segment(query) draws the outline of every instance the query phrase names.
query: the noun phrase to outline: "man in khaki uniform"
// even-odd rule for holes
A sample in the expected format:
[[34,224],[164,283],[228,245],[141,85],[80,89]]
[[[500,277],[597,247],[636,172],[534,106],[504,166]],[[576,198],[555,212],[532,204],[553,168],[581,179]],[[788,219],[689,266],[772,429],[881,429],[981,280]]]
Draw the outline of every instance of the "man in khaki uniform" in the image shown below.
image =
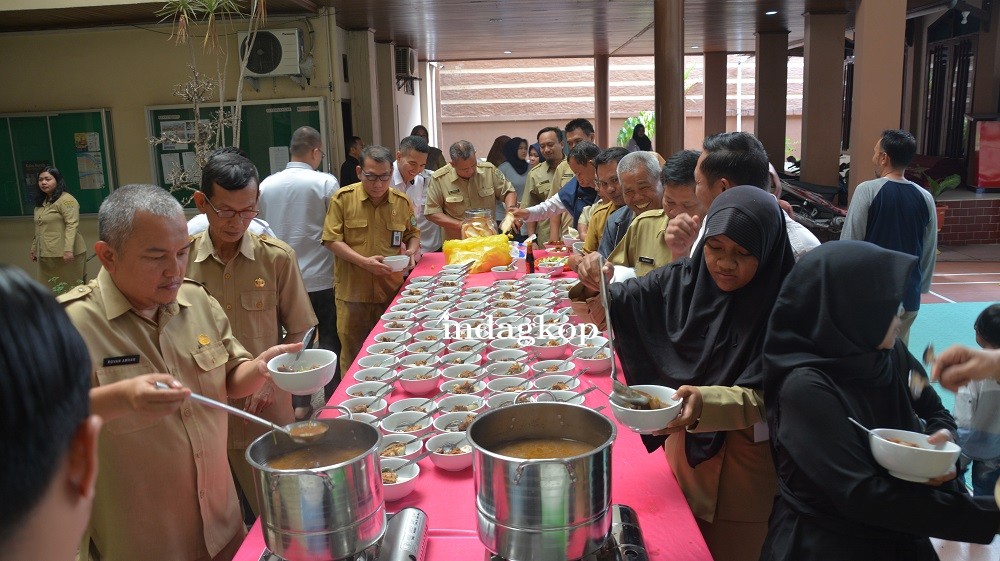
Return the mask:
[[[564,132],[557,127],[545,127],[538,132],[537,139],[545,161],[538,163],[528,171],[520,207],[527,208],[540,204],[557,192],[567,182],[575,176],[565,159],[563,150]],[[561,243],[561,232],[551,232],[550,224],[558,220],[560,225],[565,217],[556,217],[551,220],[527,224],[527,235],[536,234],[539,245],[549,241],[557,241]]]
[[[182,206],[164,189],[150,185],[129,185],[116,190],[101,204],[96,252],[103,266],[96,279],[59,298],[87,345],[92,363],[91,409],[106,421],[99,443],[100,470],[89,534],[101,561],[218,561],[232,559],[242,540],[244,531],[226,455],[227,414],[186,400],[192,390],[216,400],[250,395],[268,379],[266,362],[281,353],[301,350],[301,344],[273,346],[254,359],[234,337],[227,317],[215,299],[198,283],[184,279],[190,246]],[[155,382],[167,383],[169,389],[156,389]]]
[[622,147],[612,147],[601,152],[594,161],[596,172],[595,186],[602,200],[593,210],[587,235],[584,240],[583,250],[585,254],[597,251],[607,218],[610,214],[625,204],[624,198],[617,174],[617,166],[621,159],[629,152]]
[[387,256],[402,254],[408,256],[412,268],[414,254],[419,250],[420,234],[410,201],[404,194],[389,187],[393,172],[394,155],[386,148],[379,146],[368,146],[363,149],[358,174],[362,182],[341,188],[331,199],[323,229],[323,244],[336,255],[334,279],[338,313],[338,330],[342,345],[340,361],[341,372],[346,373],[360,351],[363,343],[403,283],[403,272],[394,272],[382,261]]
[[[503,201],[508,211],[517,207],[516,190],[502,173],[491,163],[477,161],[475,149],[470,142],[462,140],[453,144],[450,149],[451,164],[436,171],[431,177],[424,213],[427,219],[442,227],[445,239],[461,239],[461,227],[465,211],[472,209],[495,209],[497,201]],[[519,222],[514,225],[514,231],[519,227]]]
[[[221,304],[229,320],[235,337],[253,355],[281,342],[290,343],[301,341],[306,329],[318,324],[292,248],[274,237],[247,232],[247,227],[258,212],[258,175],[254,164],[233,149],[225,148],[212,154],[202,171],[201,191],[194,193],[195,204],[208,218],[208,229],[192,237],[192,250],[189,255],[188,276],[201,283]],[[254,518],[259,515],[252,470],[245,458],[245,450],[253,440],[268,431],[266,427],[233,417],[229,422],[228,457],[237,482],[247,500]],[[291,395],[269,380],[249,398],[230,400],[230,404],[282,426],[295,421]]]

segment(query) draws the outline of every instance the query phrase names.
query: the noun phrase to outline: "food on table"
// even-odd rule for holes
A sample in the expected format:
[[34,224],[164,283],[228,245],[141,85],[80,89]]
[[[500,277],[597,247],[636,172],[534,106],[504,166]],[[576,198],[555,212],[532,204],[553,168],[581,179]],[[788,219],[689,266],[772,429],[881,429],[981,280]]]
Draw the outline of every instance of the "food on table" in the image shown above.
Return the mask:
[[477,417],[473,414],[471,414],[466,416],[464,420],[458,421],[453,421],[448,424],[445,428],[445,430],[453,432],[459,432],[467,430],[467,429],[475,419]]
[[414,411],[418,412],[425,413],[427,412],[425,408],[422,406],[409,406],[404,409],[404,411]]
[[[458,374],[457,378],[473,378],[476,371],[476,369],[471,369],[462,372]],[[462,361],[458,360],[457,359],[456,363],[460,363]]]
[[413,367],[414,366],[425,366],[429,363],[428,362],[427,360],[417,360],[412,362]]
[[549,388],[549,389],[554,390],[566,390],[570,389],[568,384],[564,382],[559,382],[552,384]]
[[456,287],[458,286],[458,282],[456,281],[442,281],[438,284],[443,287]]
[[558,346],[561,344],[558,340],[553,339],[551,340],[546,341],[544,345],[547,346],[553,347]]
[[426,289],[412,288],[408,290],[411,295],[420,295],[425,294],[428,292]]
[[637,410],[649,410],[662,409],[668,407],[660,399],[646,392],[632,389],[632,391],[642,395],[648,399],[648,403],[644,405],[636,404],[631,402],[627,404],[627,408]]
[[322,365],[316,364],[311,365],[306,365],[295,367],[291,365],[284,365],[277,367],[277,372],[303,372],[315,369],[320,367]]
[[427,334],[429,335],[423,335],[422,338],[424,341],[433,342],[437,341],[439,339],[438,336],[431,334]]
[[525,384],[519,384],[521,385],[508,386],[505,390],[505,391],[512,392],[517,392],[524,391],[527,389]]
[[[536,266],[548,266],[552,267],[565,266],[568,259],[567,257],[545,257],[536,261]],[[560,249],[551,249],[548,251],[559,252],[564,252],[568,251],[564,246]]]
[[525,403],[529,401],[530,401],[530,396],[526,394],[516,396],[515,403]]
[[467,381],[460,384],[453,386],[450,393],[459,394],[466,394],[475,393],[477,389],[474,383],[470,381]]
[[412,377],[413,380],[423,380],[430,379],[434,377],[433,374],[429,373],[420,373],[422,374],[417,374]]
[[394,348],[387,348],[383,349],[379,349],[378,354],[393,354],[394,350]]
[[465,445],[461,446],[440,447],[435,449],[435,453],[439,454],[452,455],[457,455],[471,452],[471,445]]
[[604,359],[608,358],[608,355],[604,352],[599,352],[590,357],[590,359],[597,360]]
[[414,351],[420,353],[426,352],[428,348],[427,346],[419,346],[414,348]]
[[464,412],[471,411],[477,408],[478,403],[469,403],[471,404],[463,405],[461,404],[453,406],[449,412]]
[[496,448],[495,452],[504,456],[527,459],[551,459],[572,457],[588,453],[594,450],[594,446],[584,442],[567,439],[542,438],[540,439],[528,439],[518,440],[502,444]]
[[380,455],[386,457],[394,457],[404,455],[406,446],[403,442],[392,442],[386,446],[382,449]]
[[366,376],[365,377],[365,381],[378,381],[382,380],[382,378],[378,376],[370,375]]
[[383,484],[393,484],[397,483],[398,479],[398,474],[395,472],[387,468],[383,468],[381,471],[381,475]]
[[282,470],[318,468],[342,463],[361,455],[363,451],[358,449],[348,448],[333,448],[327,443],[320,445],[315,445],[296,449],[268,460],[265,464],[272,468]]
[[920,446],[916,443],[909,441],[893,437],[883,436],[883,438],[891,442],[905,446],[916,448],[920,448]]
[[420,424],[412,424],[410,425],[404,425],[397,427],[396,432],[413,432],[421,430],[425,427]]
[[513,375],[521,373],[525,371],[525,366],[520,363],[513,363],[506,373],[509,375]]
[[389,321],[385,326],[386,328],[391,329],[401,329],[406,327],[407,323],[399,321]]
[[457,348],[458,351],[471,351],[473,347],[472,345],[464,345]]
[[558,371],[559,367],[559,365],[555,365],[547,367],[543,370],[546,372],[554,372]]
[[351,407],[350,410],[353,413],[366,413],[368,412],[368,408],[367,406],[363,404],[359,404]]

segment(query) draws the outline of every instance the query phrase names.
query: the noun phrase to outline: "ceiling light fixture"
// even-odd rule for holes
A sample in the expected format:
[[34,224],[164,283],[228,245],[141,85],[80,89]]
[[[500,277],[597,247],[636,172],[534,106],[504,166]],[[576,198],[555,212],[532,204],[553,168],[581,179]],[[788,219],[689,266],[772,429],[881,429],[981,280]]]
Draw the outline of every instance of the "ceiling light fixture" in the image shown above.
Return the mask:
[[506,50],[502,52],[504,53],[502,54],[508,55],[512,54],[512,51],[508,50]]
[[775,15],[778,13],[776,10],[769,10],[771,11],[766,11],[765,14],[766,15],[770,16]]
[[694,50],[695,50],[699,48],[699,45],[692,45],[688,48]]

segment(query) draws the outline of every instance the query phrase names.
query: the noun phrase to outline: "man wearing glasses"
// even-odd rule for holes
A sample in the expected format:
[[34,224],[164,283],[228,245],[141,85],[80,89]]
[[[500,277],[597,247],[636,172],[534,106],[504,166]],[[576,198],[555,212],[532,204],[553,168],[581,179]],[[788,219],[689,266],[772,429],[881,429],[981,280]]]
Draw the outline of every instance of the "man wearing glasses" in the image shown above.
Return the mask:
[[[220,149],[211,155],[202,171],[201,191],[194,193],[195,204],[208,218],[208,230],[192,237],[187,272],[188,277],[201,283],[218,300],[230,322],[234,336],[254,357],[275,344],[300,341],[307,329],[318,323],[301,275],[295,253],[289,245],[271,236],[254,234],[246,230],[258,213],[258,173],[252,162],[234,149]],[[252,471],[244,456],[246,447],[267,428],[241,420],[230,419],[228,433],[228,452],[231,468],[252,512],[251,521],[258,513]],[[230,404],[282,426],[294,421],[291,395],[280,389],[269,379],[249,398],[231,400]]]
[[323,244],[336,256],[334,277],[337,311],[337,326],[341,342],[340,371],[346,373],[358,354],[365,339],[374,327],[403,282],[403,271],[395,272],[383,261],[385,257],[400,254],[408,256],[412,268],[414,255],[420,248],[420,233],[410,201],[406,195],[390,187],[393,176],[394,155],[387,148],[379,146],[366,146],[362,151],[357,171],[361,183],[342,187],[331,199],[323,229]]

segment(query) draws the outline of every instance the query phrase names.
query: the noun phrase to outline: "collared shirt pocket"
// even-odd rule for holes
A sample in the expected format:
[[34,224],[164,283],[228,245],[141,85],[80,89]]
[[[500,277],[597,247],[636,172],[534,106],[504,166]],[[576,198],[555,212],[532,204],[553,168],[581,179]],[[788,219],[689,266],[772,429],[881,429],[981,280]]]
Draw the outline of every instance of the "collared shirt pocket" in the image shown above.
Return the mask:
[[461,219],[464,215],[465,207],[466,207],[464,195],[459,191],[450,192],[445,193],[444,209],[451,217]]
[[197,374],[201,394],[219,401],[227,400],[226,391],[226,374],[225,366],[229,359],[229,354],[221,341],[215,341],[199,348],[192,352],[192,358],[200,370]]
[[[165,417],[134,412],[105,422],[103,428],[113,434],[123,435],[142,430],[159,424]],[[95,370],[99,386],[106,386],[117,382],[133,378],[153,372],[151,365],[141,363],[106,367]]]
[[363,218],[357,219],[345,219],[344,224],[344,239],[345,243],[353,248],[364,246],[368,238],[368,220]]
[[[251,290],[240,293],[240,302],[245,322],[240,329],[245,331],[244,336],[250,339],[258,339],[265,338],[269,341],[268,346],[270,346],[278,341],[277,333],[278,327],[276,309],[277,296],[274,291],[258,290]],[[249,341],[244,344],[249,345]]]

